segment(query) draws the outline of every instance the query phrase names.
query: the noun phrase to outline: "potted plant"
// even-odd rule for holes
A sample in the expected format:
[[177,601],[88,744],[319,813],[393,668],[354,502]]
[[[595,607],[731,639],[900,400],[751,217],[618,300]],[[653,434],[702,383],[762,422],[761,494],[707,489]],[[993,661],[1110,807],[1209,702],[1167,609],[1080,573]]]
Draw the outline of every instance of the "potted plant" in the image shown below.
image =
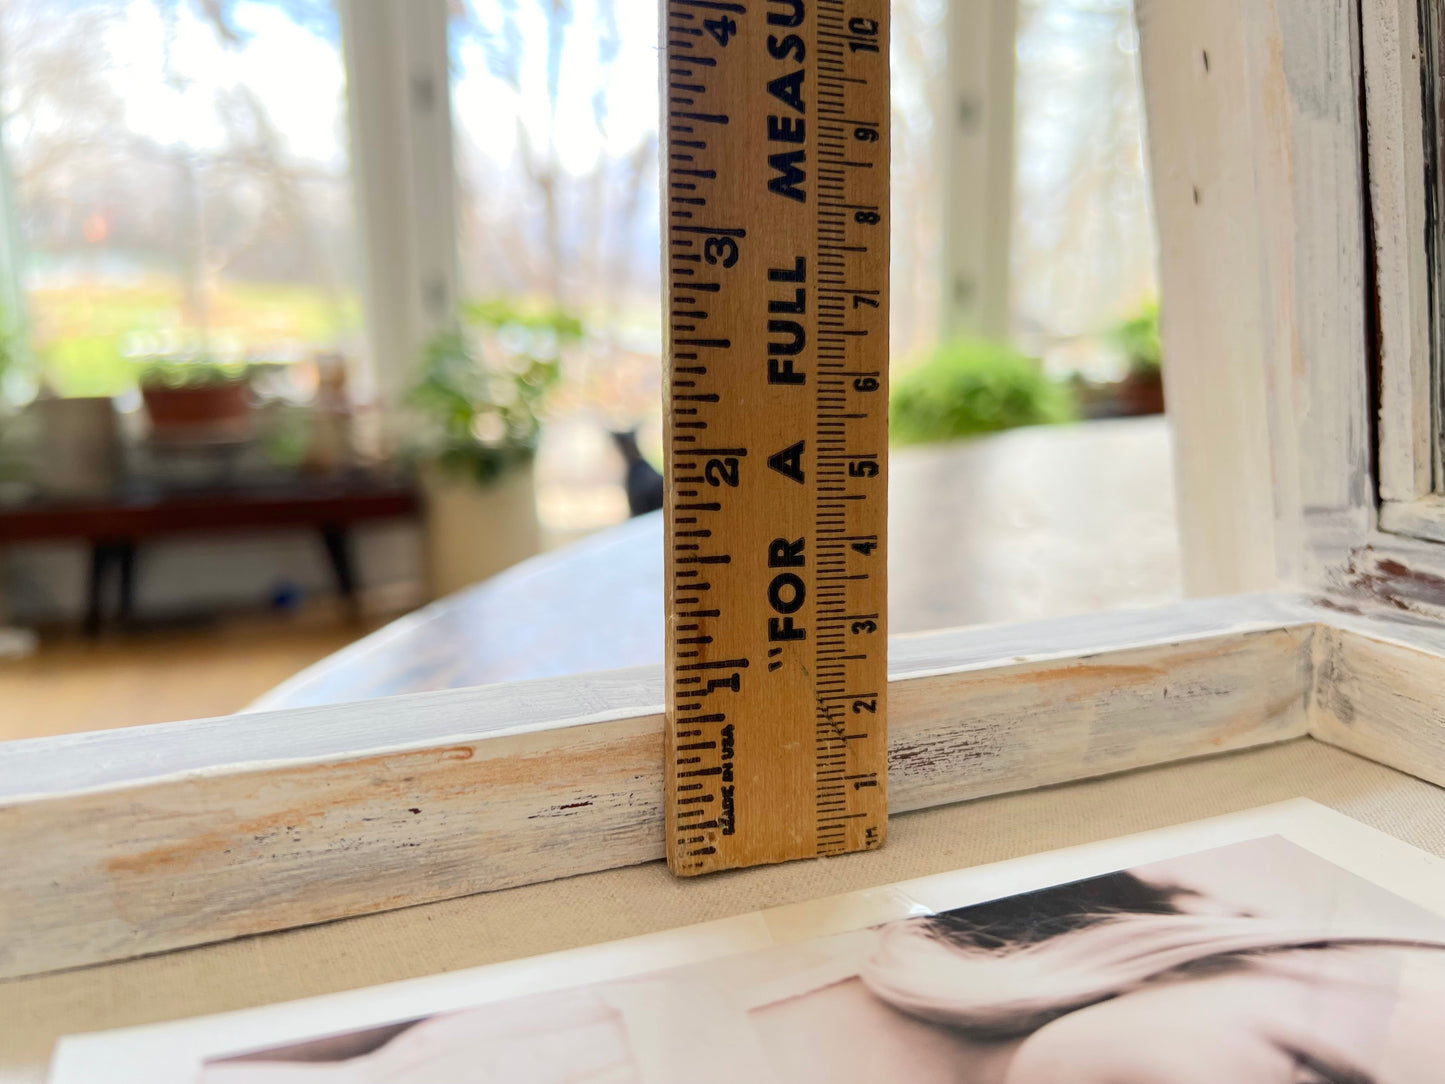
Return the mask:
[[532,467],[541,434],[540,407],[559,377],[561,348],[583,336],[579,320],[557,309],[528,313],[500,301],[469,306],[462,327],[438,333],[426,347],[419,380],[408,399],[419,418],[420,475],[427,509],[427,552],[431,592],[438,597],[486,578],[541,550]]
[[1126,376],[1118,385],[1119,398],[1123,413],[1131,415],[1160,414],[1165,408],[1162,375],[1162,351],[1158,301],[1151,301],[1143,306],[1136,314],[1117,325],[1110,334],[1112,341],[1124,356],[1128,364]]
[[940,344],[923,364],[899,377],[891,391],[890,414],[892,438],[901,443],[926,443],[970,437],[1016,427],[1070,421],[1076,417],[1076,407],[1068,388],[1044,374],[1039,363],[1005,344],[984,340],[961,339]]
[[143,363],[139,383],[154,438],[166,442],[208,442],[248,439],[253,431],[248,370],[244,363],[222,363],[205,356],[152,358]]

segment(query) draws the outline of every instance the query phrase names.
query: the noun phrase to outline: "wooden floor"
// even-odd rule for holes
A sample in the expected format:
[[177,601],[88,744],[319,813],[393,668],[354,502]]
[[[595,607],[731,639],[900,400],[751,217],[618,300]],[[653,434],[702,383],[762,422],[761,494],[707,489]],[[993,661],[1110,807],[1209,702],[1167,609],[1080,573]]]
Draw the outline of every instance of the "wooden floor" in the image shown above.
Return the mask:
[[385,623],[385,618],[352,621],[324,611],[297,617],[247,616],[198,627],[140,632],[93,641],[74,634],[43,639],[39,650],[26,659],[0,661],[0,741],[233,713],[279,682]]

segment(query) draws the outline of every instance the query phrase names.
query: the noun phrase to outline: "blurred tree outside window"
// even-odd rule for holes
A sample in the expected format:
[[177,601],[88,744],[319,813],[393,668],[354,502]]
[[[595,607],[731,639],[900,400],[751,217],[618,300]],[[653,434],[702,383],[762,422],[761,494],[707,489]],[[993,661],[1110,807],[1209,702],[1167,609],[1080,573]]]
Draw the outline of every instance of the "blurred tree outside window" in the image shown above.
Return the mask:
[[[334,0],[0,0],[0,106],[3,110],[18,283],[26,313],[0,313],[5,325],[27,317],[37,376],[62,394],[113,393],[134,385],[136,356],[204,351],[224,358],[301,359],[320,349],[361,352],[358,255],[347,150],[345,76]],[[461,280],[466,300],[581,318],[588,335],[568,347],[538,468],[543,521],[564,531],[602,525],[626,515],[606,429],[640,426],[643,450],[660,459],[660,364],[657,5],[629,0],[451,0],[452,83]],[[1154,239],[1147,191],[1136,42],[1130,0],[1019,0],[1012,291],[1014,339],[1059,372],[1122,364],[1106,333],[1154,295]],[[901,366],[934,347],[942,323],[943,193],[940,133],[947,105],[947,0],[899,0],[893,6],[892,347]]]
[[898,0],[891,5],[891,84],[892,146],[890,332],[892,355],[900,360],[919,357],[937,343],[943,320],[944,213],[942,119],[954,115],[943,102],[947,84],[948,43],[947,0]]
[[1148,308],[1157,294],[1155,271],[1156,239],[1149,193],[1137,35],[1131,0],[1018,0],[1015,209],[1011,258],[1014,338],[1026,351],[1046,358],[1046,367],[1057,376],[1077,371],[1099,381],[1123,377],[1129,363],[1110,331]]
[[607,430],[641,426],[644,447],[659,454],[661,335],[658,175],[657,4],[607,0],[469,0],[454,13],[451,33],[453,105],[462,294],[473,302],[510,305],[523,312],[563,314],[580,318],[587,336],[563,352],[563,382],[550,401],[548,426],[537,464],[539,512],[554,538],[625,519],[628,509]]
[[[536,469],[540,514],[553,539],[620,520],[628,514],[620,468],[606,430],[638,426],[641,448],[660,466],[661,337],[657,5],[626,0],[467,0],[455,7],[450,31],[462,294],[472,302],[507,303],[533,313],[560,310],[581,318],[588,335],[564,353],[562,385],[553,399]],[[893,343],[895,350],[915,350],[937,339],[942,188],[934,118],[947,46],[942,28],[947,0],[900,0],[893,5]]]
[[362,339],[339,21],[329,0],[0,0],[0,96],[20,252],[18,262],[34,358],[33,378],[62,395],[114,394],[135,386],[138,357],[205,353],[220,359],[299,361],[322,349],[357,357]]

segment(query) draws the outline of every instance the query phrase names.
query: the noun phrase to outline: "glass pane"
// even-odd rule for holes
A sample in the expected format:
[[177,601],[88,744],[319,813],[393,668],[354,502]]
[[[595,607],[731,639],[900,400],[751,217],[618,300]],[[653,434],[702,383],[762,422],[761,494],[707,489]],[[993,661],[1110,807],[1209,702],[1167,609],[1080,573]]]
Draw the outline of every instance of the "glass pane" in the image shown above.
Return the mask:
[[18,230],[25,249],[21,275],[40,378],[62,395],[112,394],[134,386],[140,357],[159,354],[286,362],[326,349],[357,355],[361,343],[356,244],[348,167],[344,73],[337,16],[331,0],[2,0],[0,73]]
[[890,334],[894,359],[916,359],[937,341],[942,325],[942,283],[944,226],[941,130],[942,103],[947,91],[947,0],[895,0],[891,8],[891,74],[892,150]]
[[1156,296],[1154,228],[1148,193],[1137,41],[1131,0],[1020,0],[1018,32],[1016,183],[1012,262],[1013,325],[1021,346],[1044,355],[1055,372],[1081,371],[1094,380],[1122,377],[1125,360],[1107,342],[1110,329],[1147,308]]
[[[537,468],[539,509],[553,541],[626,518],[628,509],[607,430],[638,428],[642,452],[660,466],[661,320],[659,259],[657,4],[616,5],[612,0],[469,0],[452,25],[454,115],[459,192],[463,296],[495,313],[498,304],[533,315],[561,309],[581,319],[588,334],[564,359],[564,385],[552,405]],[[944,0],[902,0],[894,6],[894,125],[893,342],[895,350],[912,350],[933,342],[939,320],[938,274],[942,227],[935,115],[945,66]]]
[[463,297],[493,314],[576,316],[587,330],[583,340],[565,350],[562,387],[549,406],[550,423],[538,460],[538,508],[554,539],[626,518],[628,509],[607,430],[641,427],[642,445],[659,462],[661,330],[657,137],[657,4],[628,4],[621,14],[610,0],[470,0],[452,25],[453,86]]

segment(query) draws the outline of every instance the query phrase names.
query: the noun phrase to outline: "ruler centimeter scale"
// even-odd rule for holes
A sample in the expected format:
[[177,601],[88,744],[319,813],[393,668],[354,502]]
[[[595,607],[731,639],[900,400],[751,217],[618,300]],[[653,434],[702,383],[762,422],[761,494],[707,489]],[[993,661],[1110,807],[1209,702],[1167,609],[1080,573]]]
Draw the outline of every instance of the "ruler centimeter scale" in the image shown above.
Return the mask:
[[667,634],[667,842],[670,867],[681,875],[880,847],[887,830],[886,549],[889,129],[888,0],[663,0],[664,268],[669,332],[665,397]]

